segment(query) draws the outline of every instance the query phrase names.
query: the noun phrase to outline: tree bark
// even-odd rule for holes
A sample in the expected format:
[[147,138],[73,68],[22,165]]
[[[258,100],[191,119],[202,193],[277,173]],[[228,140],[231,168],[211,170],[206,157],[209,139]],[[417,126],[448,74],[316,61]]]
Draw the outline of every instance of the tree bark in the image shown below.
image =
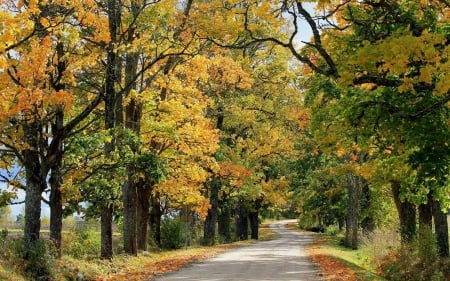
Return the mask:
[[[123,225],[124,245],[124,250],[126,254],[137,255],[137,185],[139,185],[137,176],[138,172],[135,168],[135,165],[131,164],[128,168],[128,179],[123,185],[122,191],[123,199],[123,209],[124,221]],[[125,127],[133,132],[136,138],[139,138],[141,118],[142,116],[142,105],[135,97],[131,97],[131,99],[125,110],[126,115],[125,120]],[[132,90],[136,90],[136,84],[135,82],[137,73],[139,54],[131,52],[126,54],[125,63],[125,83],[126,87],[123,93],[128,96]],[[127,40],[130,45],[133,41],[135,36],[134,32],[135,28],[128,28]],[[134,17],[137,17],[139,6],[138,8],[136,2],[131,2],[131,9]],[[132,150],[135,155],[139,154],[139,149],[138,144],[130,144]]]
[[259,219],[258,221],[259,214],[258,210],[254,210],[256,211],[249,212],[248,216],[250,224],[251,232],[251,239],[253,239],[258,240],[259,236]]
[[[55,159],[52,166],[50,175],[49,182],[51,188],[50,197],[50,238],[54,243],[57,252],[57,256],[60,257],[61,255],[62,224],[63,218],[63,206],[61,188],[63,181],[62,169],[63,153],[63,147],[62,142],[59,142],[55,152]],[[63,130],[64,114],[62,109],[58,109],[55,117],[55,121],[52,125],[52,131],[55,132]]]
[[219,201],[218,195],[220,187],[220,182],[218,178],[214,177],[211,181],[206,184],[209,185],[210,197],[210,203],[211,207],[209,208],[204,224],[204,243],[207,245],[213,245],[215,242],[216,231],[216,227],[218,215],[218,199]]
[[112,259],[113,255],[112,238],[112,233],[113,211],[113,205],[111,204],[108,206],[103,208],[101,215],[101,257],[104,259]]
[[371,209],[372,211],[372,200],[371,196],[372,196],[369,186],[369,184],[365,179],[361,178],[360,178],[362,185],[361,190],[362,194],[361,207],[360,209],[363,211],[366,210],[368,211],[361,220],[361,224],[362,232],[364,235],[368,235],[374,231],[376,227],[375,222],[373,215],[370,211]]
[[46,182],[45,175],[47,175],[46,169],[42,166],[39,155],[38,140],[38,134],[41,129],[36,121],[24,126],[25,140],[30,149],[24,150],[23,155],[26,178],[25,205],[25,215],[24,238],[24,258],[29,259],[31,250],[32,252],[36,247],[40,237],[40,230],[41,224],[40,220],[41,212],[41,195],[46,187]]
[[51,187],[50,198],[50,239],[53,241],[57,251],[57,256],[60,257],[61,255],[62,226],[63,218],[63,206],[61,189],[63,178],[61,170],[62,168],[62,159],[63,155],[62,150],[58,150],[56,162],[51,171],[51,175],[49,181]]
[[137,199],[137,192],[135,184],[132,178],[134,176],[129,172],[128,176],[128,180],[125,181],[122,188],[123,215],[123,245],[125,253],[132,255],[137,255],[137,209],[136,205]]
[[391,188],[395,204],[398,212],[400,225],[400,231],[401,241],[404,243],[408,243],[412,241],[416,237],[417,231],[416,213],[416,209],[415,205],[407,201],[402,201],[400,197],[401,191],[401,186],[400,182],[396,181],[391,181]]
[[447,213],[442,211],[441,204],[436,200],[432,200],[432,209],[434,221],[438,250],[440,257],[447,258],[449,257],[449,239],[448,226]]
[[359,202],[362,184],[363,179],[348,172],[347,177],[347,181],[348,195],[347,208],[346,233],[344,242],[347,247],[354,249],[358,249],[358,241],[359,219]]
[[[121,116],[121,112],[118,114],[119,97],[116,92],[115,88],[115,84],[118,78],[118,62],[119,60],[115,52],[114,45],[117,40],[117,34],[121,19],[121,11],[120,4],[115,0],[107,0],[108,25],[110,38],[111,39],[107,47],[105,82],[105,130],[110,130],[115,128],[117,124],[117,117]],[[113,201],[109,201],[104,203],[103,209],[101,212],[101,257],[107,259],[111,259],[113,255],[112,242]],[[115,147],[115,137],[114,136],[110,142],[105,142],[105,156],[109,158]],[[113,200],[109,198],[106,200]]]
[[25,167],[27,176],[26,192],[25,199],[25,215],[24,238],[24,258],[28,259],[31,251],[36,248],[38,242],[40,237],[40,231],[41,223],[40,219],[41,211],[41,195],[43,191],[41,181],[34,179],[33,171],[29,171],[33,168]]
[[430,192],[427,197],[427,202],[418,206],[419,220],[419,232],[420,234],[424,232],[431,232],[432,230],[433,222],[432,201],[432,197]]
[[145,251],[147,250],[148,238],[148,228],[150,216],[150,197],[152,189],[152,184],[146,183],[142,181],[139,185],[137,191],[137,246],[138,250]]
[[221,210],[218,215],[218,233],[220,237],[222,243],[230,243],[231,241],[231,230],[230,232],[231,224],[231,211],[229,205],[228,207],[228,202],[222,201],[223,202],[219,205],[221,206]]
[[236,230],[236,238],[240,240],[247,240],[248,238],[248,213],[246,208],[244,199],[243,198],[239,198],[236,209],[236,214],[235,218]]
[[151,203],[150,222],[149,222],[152,235],[158,247],[161,247],[161,220],[162,212],[160,204],[159,195],[158,193],[151,195]]

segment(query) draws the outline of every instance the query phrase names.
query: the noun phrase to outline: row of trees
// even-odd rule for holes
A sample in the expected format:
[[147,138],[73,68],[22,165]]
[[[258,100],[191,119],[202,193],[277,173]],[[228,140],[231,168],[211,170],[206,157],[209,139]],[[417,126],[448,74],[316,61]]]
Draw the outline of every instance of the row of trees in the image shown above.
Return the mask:
[[450,93],[448,85],[449,43],[449,4],[445,1],[339,1],[339,3],[324,1],[318,4],[319,11],[314,18],[305,14],[301,3],[297,2],[287,10],[293,15],[303,15],[313,29],[314,43],[308,44],[297,56],[311,66],[305,79],[305,106],[311,109],[311,122],[303,137],[304,152],[307,156],[295,164],[299,172],[296,177],[295,191],[305,213],[311,212],[319,216],[321,224],[338,223],[346,226],[345,244],[353,248],[358,247],[358,233],[361,227],[364,232],[370,232],[385,222],[392,204],[397,209],[401,240],[405,243],[411,242],[419,233],[435,231],[440,256],[449,257],[447,210],[449,204],[449,112]]
[[205,243],[214,243],[216,225],[219,220],[219,231],[224,241],[231,240],[230,223],[236,208],[237,237],[247,239],[248,220],[252,227],[252,237],[257,238],[258,212],[261,207],[277,208],[286,205],[287,180],[278,169],[281,162],[292,154],[296,115],[301,108],[301,100],[296,89],[297,81],[285,50],[264,44],[253,44],[235,51],[225,49],[213,44],[210,36],[224,36],[231,25],[222,27],[210,24],[215,12],[226,12],[226,6],[216,11],[212,6],[218,3],[196,3],[192,1],[108,1],[1,1],[0,75],[2,101],[1,126],[2,179],[9,187],[1,192],[2,204],[13,201],[19,189],[25,190],[24,258],[29,259],[39,243],[41,206],[42,199],[50,206],[50,237],[55,243],[57,249],[61,249],[62,219],[76,210],[101,221],[101,257],[112,258],[112,223],[117,218],[123,220],[123,246],[126,253],[134,254],[147,248],[147,229],[149,224],[156,241],[160,243],[160,222],[165,211],[177,209],[198,214],[205,218]]
[[[369,232],[381,224],[392,204],[397,209],[401,240],[407,244],[418,235],[417,224],[421,231],[435,231],[440,255],[447,258],[449,253],[447,211],[449,199],[449,109],[450,95],[448,77],[449,55],[449,3],[445,1],[319,1],[312,5],[298,1],[240,1],[226,4],[241,21],[226,32],[229,36],[222,38],[217,36],[212,39],[217,45],[235,48],[247,48],[256,44],[271,44],[288,49],[294,60],[303,64],[302,81],[298,86],[304,95],[304,106],[296,120],[300,130],[297,135],[299,155],[293,163],[291,191],[303,212],[312,211],[319,215],[319,222],[326,225],[335,222],[346,226],[346,245],[357,248],[360,228]],[[219,4],[215,17],[226,23],[237,19],[224,17]],[[312,32],[312,39],[302,41],[301,33],[306,27]],[[290,24],[282,27],[281,32],[274,31],[284,19]]]

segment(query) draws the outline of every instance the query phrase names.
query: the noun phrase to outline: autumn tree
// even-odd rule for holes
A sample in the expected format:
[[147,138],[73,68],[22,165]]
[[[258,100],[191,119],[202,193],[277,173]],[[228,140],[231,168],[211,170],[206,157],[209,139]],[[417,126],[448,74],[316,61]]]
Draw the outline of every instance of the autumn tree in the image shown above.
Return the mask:
[[[76,88],[77,75],[83,72],[84,67],[92,61],[92,52],[79,39],[87,28],[97,35],[98,28],[94,23],[88,20],[93,6],[88,3],[78,3],[32,2],[18,1],[14,3],[8,1],[2,4],[2,21],[1,40],[5,43],[0,50],[1,57],[0,64],[2,79],[2,95],[4,99],[2,115],[2,145],[7,156],[13,154],[25,171],[25,204],[24,257],[27,259],[39,241],[41,198],[42,192],[47,189],[47,178],[50,178],[52,215],[51,236],[60,247],[62,206],[59,187],[61,179],[59,173],[63,151],[63,143],[78,125],[101,101],[103,93],[94,93]],[[77,111],[73,111],[73,101],[79,96],[89,97],[89,102]]]

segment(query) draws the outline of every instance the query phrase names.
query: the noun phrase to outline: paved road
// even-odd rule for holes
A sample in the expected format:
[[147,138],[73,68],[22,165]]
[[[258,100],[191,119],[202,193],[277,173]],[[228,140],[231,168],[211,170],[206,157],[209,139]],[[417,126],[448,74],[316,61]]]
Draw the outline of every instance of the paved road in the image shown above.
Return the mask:
[[236,248],[213,258],[192,265],[173,273],[157,278],[156,281],[267,281],[294,281],[303,280],[311,281],[322,280],[319,276],[320,270],[314,266],[308,258],[304,249],[313,239],[306,234],[291,231],[286,228],[287,221],[283,221],[270,225],[278,234],[277,239],[259,242],[248,246]]

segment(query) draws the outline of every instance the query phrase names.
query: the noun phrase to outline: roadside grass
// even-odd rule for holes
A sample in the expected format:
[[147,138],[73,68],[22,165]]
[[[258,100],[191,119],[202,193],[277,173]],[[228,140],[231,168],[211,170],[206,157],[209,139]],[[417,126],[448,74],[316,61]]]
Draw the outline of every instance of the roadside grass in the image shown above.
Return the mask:
[[[81,255],[76,258],[73,256],[65,255],[60,259],[51,262],[52,266],[51,271],[54,280],[101,281],[124,280],[132,281],[151,280],[156,277],[168,272],[177,270],[193,262],[199,261],[218,254],[232,248],[251,244],[257,242],[254,240],[248,240],[208,247],[194,245],[184,249],[166,251],[152,250],[152,252],[144,252],[140,253],[136,256],[131,256],[123,254],[116,254],[112,260],[105,260],[90,254]],[[19,247],[12,247],[21,243],[21,238],[15,237],[4,237],[1,244],[9,249],[7,252],[0,253],[0,281],[30,281],[24,275],[25,262],[21,259],[21,253]],[[268,224],[264,224],[260,227],[259,240],[269,240],[275,238],[276,234],[268,228]],[[89,253],[91,243],[77,245],[79,254],[86,252]],[[63,240],[72,244],[77,241],[77,237],[63,233]],[[88,235],[83,237],[87,243],[92,239],[97,239]],[[91,234],[97,234],[93,230]]]
[[308,253],[314,261],[323,271],[327,273],[327,280],[346,280],[379,281],[386,280],[376,274],[376,270],[371,261],[371,258],[368,252],[364,247],[357,250],[353,250],[345,247],[340,244],[341,237],[335,235],[334,237],[320,234],[314,234],[316,237],[316,242],[308,249]]
[[[371,247],[364,246],[357,250],[353,250],[345,247],[341,244],[342,235],[333,235],[309,232],[315,237],[315,241],[307,250],[308,254],[314,262],[321,268],[324,273],[323,279],[327,280],[364,281],[383,281],[385,279],[376,274],[376,267],[371,258]],[[298,228],[298,223],[287,224],[289,229],[297,231],[303,231]]]
[[[96,258],[91,260],[75,259],[65,255],[59,262],[60,271],[58,274],[64,280],[92,280],[101,281],[124,280],[132,281],[145,280],[149,280],[165,273],[177,270],[193,262],[197,262],[216,255],[232,248],[251,244],[257,242],[254,240],[248,240],[231,243],[206,247],[202,246],[191,246],[186,249],[156,252],[143,252],[134,258],[127,255],[116,255],[112,261],[107,261]],[[269,240],[275,238],[275,233],[265,224],[260,227],[260,240]]]

